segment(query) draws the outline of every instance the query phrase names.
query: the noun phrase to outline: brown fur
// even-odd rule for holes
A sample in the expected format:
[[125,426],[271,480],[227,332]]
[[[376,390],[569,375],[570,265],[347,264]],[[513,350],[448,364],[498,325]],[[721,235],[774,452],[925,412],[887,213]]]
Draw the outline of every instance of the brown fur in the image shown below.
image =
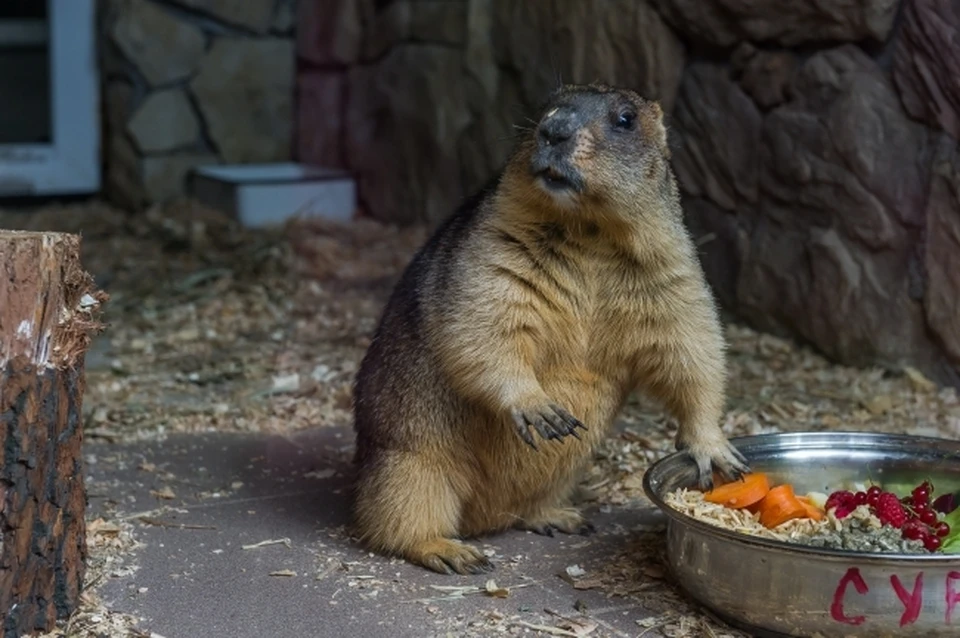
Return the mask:
[[[677,445],[697,460],[703,485],[709,485],[713,467],[730,477],[748,469],[739,453],[727,442],[719,427],[725,399],[725,348],[715,306],[684,224],[660,107],[628,91],[593,85],[560,88],[543,110],[543,123],[559,106],[578,123],[568,143],[544,144],[539,128],[522,139],[497,182],[464,204],[434,235],[410,263],[388,303],[356,381],[357,480],[354,513],[358,534],[370,549],[404,558],[440,572],[476,573],[492,567],[477,549],[458,540],[515,527],[546,533],[587,531],[590,527],[570,501],[579,476],[631,392],[640,388],[659,400],[679,422]],[[537,181],[532,164],[554,153],[549,163],[580,187],[559,193],[546,191]],[[636,115],[633,129],[617,128],[619,114],[628,111]]]

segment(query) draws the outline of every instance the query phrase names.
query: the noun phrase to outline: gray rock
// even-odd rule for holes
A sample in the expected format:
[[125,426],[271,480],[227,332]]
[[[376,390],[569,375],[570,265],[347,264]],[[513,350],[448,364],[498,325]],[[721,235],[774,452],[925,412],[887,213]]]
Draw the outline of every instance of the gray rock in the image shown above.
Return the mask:
[[467,16],[469,3],[445,0],[397,0],[375,14],[364,39],[364,57],[369,60],[380,57],[388,50],[399,43],[408,41],[424,43],[433,43],[459,46],[464,44],[466,37]]
[[500,72],[496,60],[493,45],[492,31],[494,27],[493,16],[493,0],[473,0],[469,3],[466,23],[465,64],[470,102],[479,106],[490,103],[496,98]]
[[189,146],[197,142],[200,130],[196,115],[188,98],[181,88],[157,91],[149,95],[132,116],[128,124],[128,131],[142,153],[152,153],[168,151]]
[[105,121],[105,154],[104,191],[107,199],[117,205],[135,211],[142,205],[143,192],[139,171],[140,156],[127,134],[126,125],[133,103],[135,91],[130,83],[121,81],[109,81],[104,90]]
[[207,15],[225,23],[251,30],[258,33],[266,33],[272,25],[276,0],[171,0],[172,2]]
[[690,66],[685,74],[672,120],[673,128],[677,138],[673,153],[673,165],[682,189],[687,195],[706,198],[722,209],[732,213],[758,201],[759,153],[762,120],[760,112],[750,99],[729,76],[729,70],[721,65],[697,63]]
[[149,0],[128,0],[119,7],[119,14],[111,29],[111,37],[123,53],[139,70],[150,85],[154,86],[170,83],[187,78],[194,73],[204,52],[205,42],[203,34],[199,28],[175,16],[170,12]]
[[744,42],[737,49],[731,58],[731,63],[739,76],[740,86],[754,101],[761,109],[767,110],[784,102],[787,98],[787,89],[798,64],[796,56],[789,51],[773,51],[759,50]]
[[960,152],[956,140],[942,133],[934,159],[927,208],[927,227],[925,251],[925,261],[927,280],[924,302],[928,324],[942,345],[956,370],[960,372]]
[[891,84],[877,64],[852,44],[814,54],[800,67],[791,85],[791,98],[764,119],[760,161],[760,203],[752,213],[751,243],[738,282],[739,311],[763,328],[799,336],[833,358],[855,365],[899,365],[908,361],[928,371],[937,355],[928,337],[914,274],[918,267],[915,248],[920,241],[927,181],[926,131],[906,116]]
[[518,82],[507,74],[500,74],[496,100],[483,103],[488,107],[475,113],[473,121],[464,132],[458,144],[458,155],[457,160],[461,168],[464,192],[473,192],[486,183],[503,165],[513,147],[520,131],[513,127],[528,125],[523,118],[523,112],[518,106],[521,102],[521,91]]
[[761,42],[773,41],[788,46],[823,41],[853,42],[870,39],[880,42],[884,41],[891,31],[900,0],[819,0],[815,2],[772,0],[654,0],[665,18],[676,28],[695,40],[717,46],[728,47],[742,40]]
[[583,83],[598,81],[634,88],[646,98],[659,100],[667,113],[671,111],[684,66],[685,52],[680,40],[647,2],[634,0],[610,0],[600,3],[587,3],[580,0],[554,0],[550,3],[516,2],[509,0],[494,0],[494,46],[499,64],[512,68],[522,75],[526,106],[538,105],[560,81]]
[[271,32],[282,35],[290,34],[294,32],[296,23],[296,4],[295,0],[279,0],[271,26]]
[[326,0],[322,2],[300,0],[297,7],[297,55],[305,60],[317,65],[350,65],[356,63],[360,57],[363,29],[361,16],[366,13],[366,5],[373,0]]
[[729,308],[736,308],[738,279],[749,242],[750,216],[745,212],[755,208],[759,198],[759,148],[761,138],[762,116],[751,100],[731,78],[729,68],[714,64],[696,63],[688,68],[680,87],[671,123],[672,163],[681,188],[686,221],[699,245],[699,252],[708,280],[721,303]]
[[[393,49],[377,66],[359,66],[351,69],[348,82],[346,141],[348,167],[358,175],[364,209],[375,218],[396,223],[424,222],[433,223],[447,216],[463,194],[458,156],[457,143],[471,118],[463,80],[462,53],[447,47],[409,44]],[[389,108],[389,116],[382,115]]]
[[683,44],[649,4],[632,0],[608,0],[602,3],[583,2],[579,0],[554,0],[554,9],[556,54],[561,63],[564,79],[580,83],[599,81],[631,88],[647,98],[660,101],[665,112],[671,113],[684,68],[685,52]]
[[128,84],[121,82],[111,82],[106,89],[107,124],[105,131],[106,148],[105,153],[104,189],[106,198],[115,204],[128,210],[138,210],[142,207],[145,197],[140,170],[140,156],[134,144],[127,134],[125,123],[133,90]]
[[556,88],[561,78],[570,80],[569,69],[560,66],[553,42],[554,16],[552,1],[538,2],[518,2],[514,0],[493,0],[493,17],[492,42],[497,64],[520,77],[521,105],[530,109],[539,104],[549,92]]
[[707,199],[683,194],[682,201],[686,224],[697,244],[699,257],[709,283],[720,304],[727,309],[737,309],[737,290],[740,273],[749,245],[751,220],[748,216],[725,210]]
[[951,134],[955,140],[960,140],[960,0],[911,0],[906,2],[903,14],[903,25],[899,33],[894,56],[893,77],[907,111],[916,118]]
[[126,123],[134,107],[134,100],[135,90],[130,82],[118,80],[107,81],[104,91],[104,99],[105,129],[108,134],[115,132],[125,133]]
[[218,157],[208,154],[185,153],[179,154],[153,156],[144,158],[141,162],[142,177],[145,194],[150,203],[161,203],[183,195],[185,191],[186,177],[189,171],[198,166],[218,163]]
[[289,40],[276,38],[250,39],[218,38],[202,61],[199,74],[190,82],[190,89],[195,96],[210,137],[224,161],[231,163],[276,161],[290,159],[292,148],[294,57],[293,43]]

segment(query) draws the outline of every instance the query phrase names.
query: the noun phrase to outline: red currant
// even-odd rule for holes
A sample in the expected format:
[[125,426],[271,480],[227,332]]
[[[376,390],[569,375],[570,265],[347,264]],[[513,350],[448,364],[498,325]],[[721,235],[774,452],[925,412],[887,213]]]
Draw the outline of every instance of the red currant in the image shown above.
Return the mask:
[[929,500],[930,493],[932,492],[932,485],[927,481],[925,481],[913,489],[912,494],[916,502],[924,501],[925,502]]
[[909,522],[902,527],[902,537],[911,540],[920,540],[924,535],[924,531],[918,526],[916,526],[913,522]]
[[868,492],[867,497],[867,504],[871,507],[876,507],[879,502],[879,495],[869,494]]
[[867,494],[868,498],[872,496],[878,498],[884,492],[879,486],[873,485],[867,490]]
[[923,540],[925,548],[929,551],[933,552],[940,548],[942,543],[941,539],[936,536],[929,536]]
[[861,491],[855,492],[854,501],[855,505],[859,506],[867,503],[867,494]]
[[950,534],[950,525],[942,521],[937,523],[934,527],[934,531],[937,536],[942,538]]
[[932,526],[937,522],[937,517],[936,513],[932,510],[928,509],[924,509],[920,514],[920,519],[924,524]]

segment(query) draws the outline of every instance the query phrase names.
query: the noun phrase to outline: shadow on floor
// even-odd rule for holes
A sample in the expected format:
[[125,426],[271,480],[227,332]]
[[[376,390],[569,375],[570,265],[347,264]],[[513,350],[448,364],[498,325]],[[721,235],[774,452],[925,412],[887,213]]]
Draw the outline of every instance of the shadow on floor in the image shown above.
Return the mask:
[[[362,551],[347,536],[352,432],[346,428],[326,428],[292,437],[228,434],[179,434],[161,442],[115,445],[91,442],[86,448],[91,514],[132,517],[141,546],[128,561],[139,568],[131,575],[111,579],[99,590],[108,606],[143,618],[141,627],[167,638],[203,636],[237,638],[327,636],[347,637],[468,636],[503,635],[489,624],[516,615],[533,624],[552,621],[545,608],[575,615],[585,607],[598,626],[590,638],[637,635],[637,619],[649,614],[631,599],[609,599],[597,590],[578,590],[557,576],[571,565],[602,565],[658,519],[650,510],[624,509],[611,512],[588,512],[600,531],[596,535],[544,537],[525,532],[507,532],[479,542],[498,567],[490,576],[446,576]],[[512,592],[504,600],[482,595],[455,596],[436,587],[479,586],[491,577]]]

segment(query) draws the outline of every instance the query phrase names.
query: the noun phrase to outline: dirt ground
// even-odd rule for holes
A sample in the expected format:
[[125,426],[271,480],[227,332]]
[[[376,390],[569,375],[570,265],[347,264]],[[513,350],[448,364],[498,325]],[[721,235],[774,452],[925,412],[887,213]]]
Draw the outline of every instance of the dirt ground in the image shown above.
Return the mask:
[[[111,296],[104,315],[109,327],[89,355],[84,414],[86,440],[111,442],[160,441],[172,433],[247,432],[292,433],[309,429],[350,425],[351,380],[396,276],[425,237],[424,229],[399,230],[363,220],[348,227],[301,221],[271,232],[245,230],[219,215],[188,202],[178,202],[132,216],[98,203],[46,206],[33,211],[0,210],[0,227],[81,232],[83,264]],[[902,374],[834,365],[805,347],[729,323],[729,402],[723,429],[730,436],[786,431],[852,430],[960,437],[960,403],[954,390],[937,388],[913,370]],[[637,397],[623,413],[624,428],[599,451],[587,482],[600,506],[614,507],[644,499],[640,480],[648,464],[672,450],[674,427],[656,407]],[[90,567],[84,605],[68,626],[50,636],[147,636],[131,620],[99,606],[97,586],[111,574],[121,573],[136,544],[137,526],[129,521],[99,518],[89,521]],[[663,572],[656,547],[624,549],[651,557],[647,573],[606,574],[594,585],[622,597],[638,597],[662,610],[646,636],[741,635],[692,607]],[[540,635],[589,635],[556,625]],[[346,460],[352,451],[349,445],[341,451]]]

